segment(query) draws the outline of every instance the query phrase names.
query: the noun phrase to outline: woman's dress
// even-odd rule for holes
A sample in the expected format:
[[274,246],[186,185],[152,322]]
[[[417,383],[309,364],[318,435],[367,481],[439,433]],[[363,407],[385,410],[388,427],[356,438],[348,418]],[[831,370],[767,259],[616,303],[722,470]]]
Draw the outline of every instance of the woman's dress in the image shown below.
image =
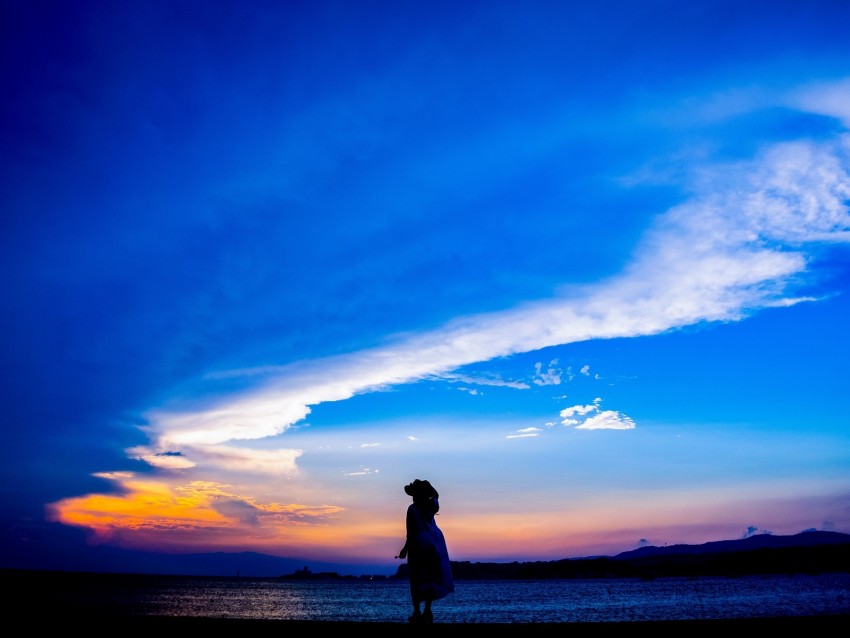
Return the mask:
[[434,517],[440,506],[436,497],[422,503],[413,502],[408,508],[406,518],[408,557],[408,566],[411,594],[422,600],[437,600],[454,591],[453,577],[444,535],[437,525]]

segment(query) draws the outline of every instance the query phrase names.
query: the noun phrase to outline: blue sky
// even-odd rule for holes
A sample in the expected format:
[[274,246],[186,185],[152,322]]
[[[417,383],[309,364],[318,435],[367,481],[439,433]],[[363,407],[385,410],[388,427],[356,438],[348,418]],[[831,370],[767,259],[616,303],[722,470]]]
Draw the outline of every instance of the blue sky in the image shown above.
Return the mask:
[[78,544],[178,553],[246,550],[392,569],[404,536],[405,483],[428,478],[441,493],[441,522],[453,560],[541,560],[616,553],[647,544],[701,543],[759,533],[792,534],[811,528],[850,533],[850,424],[846,415],[850,270],[850,6],[840,2],[318,2],[6,2],[2,8],[2,184],[2,492],[3,566],[18,565],[49,548],[57,563]]

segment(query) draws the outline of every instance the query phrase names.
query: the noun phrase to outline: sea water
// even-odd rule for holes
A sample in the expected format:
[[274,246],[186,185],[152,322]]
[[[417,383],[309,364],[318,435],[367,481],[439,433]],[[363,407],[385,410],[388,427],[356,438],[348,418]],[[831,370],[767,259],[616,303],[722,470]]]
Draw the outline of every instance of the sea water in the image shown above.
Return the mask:
[[[433,604],[435,619],[440,623],[603,622],[705,619],[842,614],[850,613],[850,573],[833,574],[695,578],[551,580],[523,581],[457,581],[455,592]],[[411,611],[408,582],[384,579],[324,582],[292,581],[269,578],[91,575],[73,584],[61,587],[59,606],[88,613],[257,619],[404,622]]]

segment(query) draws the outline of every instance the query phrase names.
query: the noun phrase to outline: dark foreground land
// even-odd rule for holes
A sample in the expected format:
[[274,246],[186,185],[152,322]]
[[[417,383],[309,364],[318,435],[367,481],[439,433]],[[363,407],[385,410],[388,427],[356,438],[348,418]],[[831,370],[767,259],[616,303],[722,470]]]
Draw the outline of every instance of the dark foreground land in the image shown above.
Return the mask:
[[253,620],[222,618],[155,616],[105,616],[97,618],[72,617],[43,619],[45,626],[58,624],[64,630],[85,631],[87,636],[113,636],[118,631],[142,632],[161,638],[165,636],[209,635],[222,636],[248,636],[258,638],[303,635],[352,634],[378,636],[418,635],[436,632],[446,635],[469,635],[470,630],[476,634],[482,631],[509,632],[520,631],[523,635],[542,636],[668,636],[725,635],[762,635],[785,634],[809,636],[837,632],[840,636],[850,628],[850,613],[838,615],[804,616],[703,620],[623,622],[539,623],[442,623],[421,627],[411,626],[406,623],[276,620]]

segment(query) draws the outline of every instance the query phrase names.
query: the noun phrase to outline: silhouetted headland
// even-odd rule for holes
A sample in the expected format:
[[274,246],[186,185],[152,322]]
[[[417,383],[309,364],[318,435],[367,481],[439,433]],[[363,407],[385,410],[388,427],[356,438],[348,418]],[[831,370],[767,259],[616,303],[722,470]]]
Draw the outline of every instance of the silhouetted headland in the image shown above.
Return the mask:
[[[639,578],[766,575],[771,574],[815,574],[837,572],[850,572],[850,534],[820,531],[811,531],[788,536],[756,535],[744,539],[712,542],[698,545],[648,546],[609,557],[590,557],[547,561],[499,563],[487,562],[451,561],[455,580],[529,580],[595,578]],[[306,567],[282,578],[300,580],[407,579],[407,565],[402,563],[394,576],[341,576],[334,572],[312,572]]]

